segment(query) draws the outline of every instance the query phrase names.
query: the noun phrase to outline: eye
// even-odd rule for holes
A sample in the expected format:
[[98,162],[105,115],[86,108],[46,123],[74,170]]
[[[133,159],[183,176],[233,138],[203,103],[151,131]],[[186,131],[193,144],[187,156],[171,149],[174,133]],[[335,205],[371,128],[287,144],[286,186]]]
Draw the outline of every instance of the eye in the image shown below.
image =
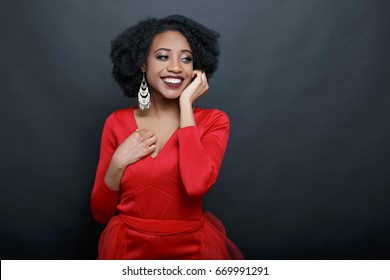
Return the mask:
[[161,61],[165,61],[169,58],[168,57],[167,55],[160,55],[162,54],[158,55],[157,54],[156,58]]
[[183,57],[181,60],[185,63],[191,63],[193,60],[193,58],[191,57]]

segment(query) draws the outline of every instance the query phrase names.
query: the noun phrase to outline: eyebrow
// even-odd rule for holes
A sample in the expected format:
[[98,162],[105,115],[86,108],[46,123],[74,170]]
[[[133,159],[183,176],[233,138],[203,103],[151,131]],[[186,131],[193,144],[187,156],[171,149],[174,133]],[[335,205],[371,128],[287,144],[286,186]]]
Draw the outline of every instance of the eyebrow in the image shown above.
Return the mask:
[[[156,50],[153,54],[154,54],[159,51],[163,50],[164,51],[173,51],[171,49],[167,48],[160,48]],[[183,52],[187,52],[191,54],[192,56],[192,52],[190,50],[184,49],[180,51]]]

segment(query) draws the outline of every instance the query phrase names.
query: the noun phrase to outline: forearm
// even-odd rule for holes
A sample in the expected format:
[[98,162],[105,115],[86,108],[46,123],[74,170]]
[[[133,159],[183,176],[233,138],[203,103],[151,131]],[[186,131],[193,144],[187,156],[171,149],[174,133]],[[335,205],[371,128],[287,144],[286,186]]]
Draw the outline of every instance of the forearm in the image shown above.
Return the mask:
[[180,100],[180,128],[182,128],[190,126],[196,126],[196,123],[194,117],[192,103],[188,101],[182,100]]
[[107,186],[112,190],[116,191],[120,189],[120,182],[122,178],[124,171],[126,167],[125,164],[120,163],[119,161],[114,154],[114,155],[111,160],[105,176],[104,180]]
[[[228,139],[229,129],[229,118],[219,110],[215,110],[207,115],[207,120],[203,119],[199,119],[197,124],[192,126],[184,126],[178,131],[179,149],[179,162],[181,175],[187,194],[194,196],[199,196],[205,194],[214,183],[216,181],[225,151]],[[189,124],[188,119],[184,119],[183,124]],[[190,114],[193,116],[192,109]],[[183,114],[186,118],[189,116]]]
[[[118,205],[120,196],[120,182],[123,172],[122,173],[115,168],[114,160],[112,159],[110,164],[106,172],[105,172],[106,166],[99,166],[91,198],[91,210],[93,215],[95,219],[101,223],[107,223],[111,217],[116,214],[116,206]],[[104,172],[106,174],[103,178]]]
[[99,222],[103,224],[107,223],[116,213],[116,206],[118,205],[120,197],[120,191],[115,191],[109,188],[105,182],[101,181],[95,183],[92,194],[90,204],[91,212],[94,218]]
[[217,176],[217,172],[202,145],[196,127],[187,127],[180,130],[179,135],[179,161],[181,176],[187,193],[192,196],[200,196],[205,194],[210,187],[215,181]]

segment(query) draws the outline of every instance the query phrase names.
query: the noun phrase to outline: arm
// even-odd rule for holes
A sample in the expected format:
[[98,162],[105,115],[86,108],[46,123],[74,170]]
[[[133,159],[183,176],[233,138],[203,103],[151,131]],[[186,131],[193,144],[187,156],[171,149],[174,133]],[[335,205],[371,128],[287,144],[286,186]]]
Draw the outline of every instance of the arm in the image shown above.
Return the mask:
[[226,114],[216,110],[209,115],[203,136],[199,134],[200,132],[196,126],[189,126],[181,128],[178,132],[179,146],[179,163],[181,176],[187,193],[192,196],[199,196],[204,195],[215,182],[217,178],[227,145],[229,133],[229,120]]
[[118,205],[120,196],[120,191],[111,189],[105,182],[104,178],[110,163],[112,157],[118,145],[116,138],[113,132],[115,123],[115,113],[112,113],[107,119],[104,126],[101,141],[100,156],[93,188],[90,202],[90,206],[93,217],[100,223],[107,223],[111,217],[116,214],[116,206]]
[[179,163],[181,176],[187,193],[191,196],[200,196],[204,195],[217,179],[218,174],[227,145],[229,132],[229,120],[225,113],[216,110],[210,115],[206,125],[206,129],[201,137],[196,125],[192,107],[193,103],[207,92],[209,87],[205,73],[195,69],[193,75],[194,79],[188,87],[183,92],[180,97],[180,130],[178,131],[179,147]]
[[153,131],[149,131],[145,129],[138,130],[130,134],[122,143],[118,143],[117,138],[114,132],[116,124],[115,117],[115,112],[108,117],[104,126],[101,143],[100,157],[96,175],[95,182],[92,193],[90,205],[92,214],[96,220],[102,223],[107,223],[116,213],[116,208],[119,203],[120,197],[120,182],[126,167],[153,152],[155,148],[156,137]]

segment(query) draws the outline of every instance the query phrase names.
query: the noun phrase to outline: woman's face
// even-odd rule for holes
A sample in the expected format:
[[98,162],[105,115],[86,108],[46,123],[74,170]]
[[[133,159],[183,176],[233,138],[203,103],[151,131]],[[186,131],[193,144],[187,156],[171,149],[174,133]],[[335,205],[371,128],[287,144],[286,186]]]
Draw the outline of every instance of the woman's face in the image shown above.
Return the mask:
[[166,31],[155,36],[151,45],[147,60],[143,70],[146,71],[147,80],[152,94],[160,94],[168,99],[175,99],[179,97],[182,92],[192,80],[193,72],[193,60],[192,51],[185,37],[179,31]]

